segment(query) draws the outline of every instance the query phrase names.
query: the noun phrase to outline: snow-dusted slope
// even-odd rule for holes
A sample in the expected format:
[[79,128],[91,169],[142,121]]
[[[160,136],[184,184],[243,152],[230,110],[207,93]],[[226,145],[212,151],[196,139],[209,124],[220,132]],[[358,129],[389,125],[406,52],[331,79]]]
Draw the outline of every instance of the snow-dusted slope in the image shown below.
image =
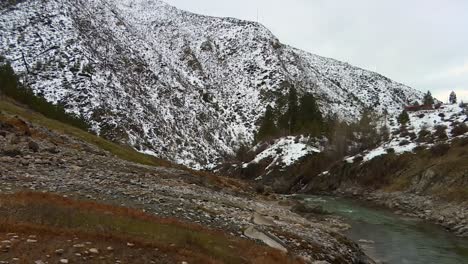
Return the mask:
[[[463,134],[459,131],[465,131],[461,127],[466,127],[468,124],[468,111],[455,103],[450,105],[442,105],[439,109],[429,110],[422,110],[409,113],[409,123],[403,129],[394,116],[389,121],[390,130],[391,132],[390,139],[377,148],[367,151],[358,155],[363,157],[362,161],[367,161],[384,154],[391,152],[398,154],[406,152],[411,152],[417,147],[429,147],[439,143],[446,143],[457,137],[466,137],[468,133]],[[345,160],[352,163],[356,157],[349,157]]]
[[268,103],[273,103],[278,95],[287,93],[288,87],[294,86],[301,92],[314,92],[325,114],[336,114],[347,119],[354,119],[365,106],[382,111],[386,109],[392,112],[408,101],[420,99],[421,93],[377,74],[357,68],[345,63],[304,52],[282,44],[269,30],[257,23],[227,18],[208,17],[179,10],[160,1],[150,0],[29,0],[0,10],[0,54],[11,60],[14,68],[34,90],[51,101],[65,103],[68,110],[82,114],[93,123],[94,129],[103,136],[129,144],[138,149],[194,167],[206,166],[218,162],[243,142],[252,140],[258,118],[262,115]]
[[299,161],[306,156],[315,153],[320,153],[323,149],[322,144],[319,142],[310,138],[301,136],[299,137],[289,136],[287,137],[279,138],[267,146],[264,150],[258,151],[265,143],[256,145],[251,151],[258,152],[252,160],[247,163],[242,164],[242,168],[247,168],[251,164],[258,163],[265,160],[269,160],[270,164],[265,168],[265,172],[267,175],[269,168],[276,166],[283,168],[290,166]]

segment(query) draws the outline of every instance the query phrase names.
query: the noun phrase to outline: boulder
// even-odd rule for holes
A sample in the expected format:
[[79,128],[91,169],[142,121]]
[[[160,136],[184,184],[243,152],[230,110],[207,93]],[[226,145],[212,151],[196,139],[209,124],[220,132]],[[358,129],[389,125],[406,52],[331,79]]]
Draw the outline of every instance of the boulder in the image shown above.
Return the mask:
[[252,226],[250,226],[244,231],[244,235],[252,239],[260,240],[270,247],[275,248],[279,250],[284,252],[288,252],[288,251],[283,244],[280,239],[270,234],[263,233]]
[[309,204],[307,203],[301,202],[292,207],[292,211],[295,212],[299,214],[328,214],[328,212],[324,210],[322,206],[318,205]]
[[256,212],[255,212],[252,217],[253,224],[254,223],[258,225],[273,226],[275,225],[275,222],[272,220]]
[[30,150],[34,152],[38,152],[39,150],[39,144],[31,140],[28,142],[28,146]]

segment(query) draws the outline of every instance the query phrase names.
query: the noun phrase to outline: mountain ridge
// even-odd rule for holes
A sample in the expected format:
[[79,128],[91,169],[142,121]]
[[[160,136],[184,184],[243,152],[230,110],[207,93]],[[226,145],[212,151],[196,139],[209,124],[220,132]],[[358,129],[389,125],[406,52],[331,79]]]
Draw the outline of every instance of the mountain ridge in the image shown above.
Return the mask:
[[220,18],[200,15],[180,10],[161,1],[96,0],[90,1],[51,0],[22,2],[3,10],[0,20],[0,54],[10,60],[15,70],[23,75],[23,79],[34,91],[50,101],[64,103],[68,111],[81,114],[90,121],[96,133],[118,142],[128,144],[139,150],[195,168],[209,168],[222,161],[224,156],[230,155],[242,144],[251,142],[257,125],[256,121],[263,115],[266,105],[275,103],[276,98],[287,93],[288,87],[293,86],[301,93],[312,92],[316,97],[324,115],[336,114],[344,119],[352,120],[367,106],[379,112],[386,110],[396,113],[403,104],[421,99],[422,93],[375,73],[332,59],[322,57],[284,45],[266,28],[258,23],[229,18]]

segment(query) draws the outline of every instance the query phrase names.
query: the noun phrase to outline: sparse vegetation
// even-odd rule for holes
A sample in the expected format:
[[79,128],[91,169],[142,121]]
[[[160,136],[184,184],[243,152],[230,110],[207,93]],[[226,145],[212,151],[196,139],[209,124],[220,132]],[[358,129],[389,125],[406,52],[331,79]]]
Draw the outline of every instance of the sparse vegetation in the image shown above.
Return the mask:
[[87,142],[95,145],[102,149],[110,152],[116,156],[125,160],[147,165],[173,167],[174,165],[167,161],[162,160],[152,156],[140,153],[129,147],[116,144],[94,135],[75,127],[47,117],[41,114],[33,112],[11,100],[6,99],[2,100],[0,98],[0,110],[1,110],[12,115],[16,115],[32,122],[56,131],[76,137]]
[[454,126],[451,132],[452,134],[452,136],[458,136],[462,135],[466,133],[468,133],[468,125],[467,127],[466,123],[461,123]]
[[417,142],[430,142],[432,138],[432,133],[428,130],[423,128],[419,131],[418,136]]
[[398,117],[398,121],[400,125],[405,126],[409,121],[409,116],[406,110],[403,110],[401,114]]
[[158,248],[170,254],[187,257],[196,263],[297,263],[301,262],[278,251],[264,246],[257,245],[253,242],[229,236],[223,233],[206,229],[198,225],[183,223],[174,219],[164,219],[149,215],[137,210],[100,204],[92,202],[77,201],[51,194],[26,192],[12,195],[0,195],[0,231],[7,232],[17,232],[21,230],[33,229],[46,231],[55,234],[68,234],[72,237],[77,234],[90,236],[102,240],[111,240],[130,241],[142,247]]
[[430,148],[430,150],[433,156],[435,157],[439,157],[444,155],[447,154],[450,148],[450,145],[442,143],[439,143]]
[[35,95],[32,90],[20,83],[10,64],[6,63],[0,65],[0,93],[12,98],[19,102],[24,104],[36,111],[48,117],[84,130],[89,130],[89,126],[83,118],[66,112],[63,106],[59,104],[57,105],[52,104],[42,97]]
[[448,139],[448,137],[446,131],[447,127],[444,125],[439,125],[435,127],[435,129],[434,136],[439,140],[444,140]]

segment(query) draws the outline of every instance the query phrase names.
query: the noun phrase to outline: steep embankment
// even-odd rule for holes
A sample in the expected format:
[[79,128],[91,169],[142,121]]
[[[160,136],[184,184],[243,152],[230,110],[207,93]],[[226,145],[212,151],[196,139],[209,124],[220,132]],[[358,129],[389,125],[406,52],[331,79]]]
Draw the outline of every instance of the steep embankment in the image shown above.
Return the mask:
[[[203,174],[168,166],[163,167],[146,165],[148,160],[146,156],[114,144],[40,115],[10,101],[0,100],[0,216],[0,237],[5,238],[5,244],[0,245],[2,251],[7,253],[0,256],[0,261],[9,261],[15,257],[28,262],[32,260],[46,260],[48,254],[53,260],[66,259],[70,261],[98,260],[101,256],[108,261],[127,260],[137,250],[142,253],[136,257],[144,261],[158,259],[172,263],[186,261],[190,263],[203,262],[207,259],[213,263],[300,263],[304,260],[316,261],[323,260],[332,263],[364,263],[366,258],[357,245],[339,233],[345,225],[332,217],[323,219],[312,217],[306,219],[292,212],[287,202],[256,195],[249,184],[208,174]],[[280,250],[261,246],[245,237],[255,238]],[[58,196],[33,193],[17,193],[23,191],[45,192],[73,198],[65,199]],[[123,149],[125,154],[126,161],[118,157]],[[114,252],[107,251],[107,247],[112,247]],[[108,146],[108,151],[99,147]],[[28,254],[18,255],[25,250]]]
[[309,92],[314,94],[326,115],[336,114],[345,119],[355,119],[365,106],[380,111],[396,112],[404,103],[421,99],[421,93],[378,74],[355,67],[343,62],[314,55],[282,44],[268,29],[257,23],[228,18],[209,17],[179,10],[160,1],[50,0],[33,0],[20,2],[0,10],[0,54],[10,60],[15,70],[21,74],[22,80],[50,101],[64,103],[69,111],[83,114],[93,125],[94,131],[109,139],[128,144],[141,151],[197,168],[214,166],[245,143],[251,143],[258,121],[268,104],[274,105],[278,97],[287,94],[290,87],[295,87],[299,93]]
[[392,124],[392,134],[389,141],[374,149],[346,159],[332,166],[328,170],[310,178],[308,183],[301,186],[303,192],[327,192],[334,191],[363,197],[402,211],[408,214],[433,221],[441,224],[459,235],[468,236],[468,131],[466,110],[456,105],[445,105],[440,109],[414,112],[409,114],[409,123],[405,126],[396,125],[396,120],[389,120]]

